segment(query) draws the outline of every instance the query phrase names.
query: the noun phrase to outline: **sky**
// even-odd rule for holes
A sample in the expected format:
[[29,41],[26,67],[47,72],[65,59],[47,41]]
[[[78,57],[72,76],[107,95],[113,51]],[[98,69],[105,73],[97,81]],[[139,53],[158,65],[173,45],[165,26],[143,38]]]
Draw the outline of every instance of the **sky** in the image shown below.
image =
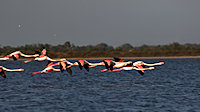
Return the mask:
[[138,46],[146,44],[149,45],[163,45],[178,42],[182,44],[187,43],[200,43],[200,6],[199,8],[200,0],[0,0],[0,40],[1,38],[0,46],[19,46],[29,44],[46,43],[54,45],[63,44],[68,41],[76,45],[95,45],[101,43],[105,43],[114,46],[119,46],[123,44],[128,43],[134,46]]

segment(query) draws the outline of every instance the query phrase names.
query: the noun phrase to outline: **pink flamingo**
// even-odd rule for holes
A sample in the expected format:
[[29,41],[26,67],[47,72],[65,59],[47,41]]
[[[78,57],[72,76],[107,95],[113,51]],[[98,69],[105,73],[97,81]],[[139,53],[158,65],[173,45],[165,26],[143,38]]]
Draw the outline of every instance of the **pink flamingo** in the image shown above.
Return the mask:
[[97,63],[89,63],[91,66],[88,67],[95,67],[101,65],[105,65],[106,69],[102,70],[101,71],[101,72],[108,71],[112,71],[114,67],[115,68],[119,68],[125,66],[130,63],[132,63],[132,61],[124,62],[124,60],[122,60],[119,58],[114,57],[114,60],[116,61],[108,60],[104,60],[103,62]]
[[[150,64],[144,63],[143,61],[139,61],[132,63],[132,65],[140,69],[142,69],[146,66],[152,66],[161,65],[165,63],[163,62],[156,63]],[[144,75],[144,70],[138,70],[138,72],[142,75]]]
[[66,62],[67,61],[64,61],[60,62],[60,69],[62,73],[65,69],[69,74],[73,74],[72,73],[71,67],[68,66],[72,65]]
[[27,55],[23,53],[20,51],[16,51],[2,58],[0,58],[0,60],[9,60],[10,57],[14,58],[12,59],[14,60],[18,60],[20,56],[27,57],[35,57],[39,56],[39,54],[29,55]]
[[134,66],[130,67],[126,66],[128,67],[123,67],[118,69],[114,69],[113,71],[117,71],[126,70],[134,70],[132,69],[136,70],[140,70],[138,71],[144,70],[142,71],[147,70],[151,70],[156,68],[154,67],[145,68],[141,68],[133,67]]
[[92,66],[89,67],[95,67],[100,65],[104,65],[108,66],[104,63],[107,62],[105,63],[112,64],[113,65],[114,63],[113,69],[114,68],[119,68],[127,65],[128,64],[132,63],[132,61],[124,62],[124,60],[122,60],[119,58],[114,57],[114,60],[116,61],[109,60],[105,60],[105,62],[104,61],[99,63],[88,63]]
[[54,64],[52,63],[54,62],[49,61],[47,65],[44,70],[36,72],[33,72],[32,75],[34,75],[40,73],[46,73],[52,71],[60,71],[60,69],[56,69],[52,67],[59,64],[58,63]]
[[85,60],[78,60],[78,61],[71,65],[70,66],[78,65],[81,70],[82,70],[83,66],[89,73],[89,62]]
[[64,61],[63,61],[56,63],[56,65],[60,65],[60,70],[62,73],[65,69],[69,74],[72,74],[71,65],[74,65],[72,63],[66,60]]
[[0,75],[5,78],[6,78],[6,71],[24,71],[24,69],[9,69],[2,66],[0,66]]
[[111,60],[104,60],[103,62],[95,63],[89,63],[88,61],[89,66],[90,64],[89,68],[94,67],[101,65],[105,65],[106,69],[104,71],[108,70],[106,71],[112,71],[114,66],[114,62]]
[[124,62],[125,61],[119,58],[114,57],[114,60],[116,61],[112,61],[115,65],[114,64],[113,68],[118,68],[126,66],[128,64],[132,63],[132,61]]
[[47,56],[46,55],[46,49],[43,49],[41,52],[40,56],[30,60],[23,61],[23,63],[27,63],[35,60],[36,61],[42,61],[46,60],[53,61],[62,61],[66,59],[60,59],[56,60],[52,59]]

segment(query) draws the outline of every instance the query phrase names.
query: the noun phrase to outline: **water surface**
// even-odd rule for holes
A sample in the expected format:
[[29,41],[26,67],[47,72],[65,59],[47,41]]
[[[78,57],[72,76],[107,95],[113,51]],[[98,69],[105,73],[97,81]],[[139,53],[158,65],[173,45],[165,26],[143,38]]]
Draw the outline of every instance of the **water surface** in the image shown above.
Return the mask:
[[[0,78],[0,112],[9,111],[19,112],[28,111],[43,111],[47,112],[52,111],[69,111],[102,112],[106,111],[110,112],[121,111],[140,112],[138,111],[147,112],[165,112],[172,111],[181,112],[185,111],[192,112],[200,112],[200,59],[143,59],[142,61],[149,63],[163,61],[166,63],[161,66],[156,66],[156,70],[146,71],[144,76],[142,76],[136,71],[105,72],[101,73],[100,70],[105,68],[102,66],[92,68],[89,73],[85,70],[80,71],[78,67],[72,67],[73,73],[71,76],[65,71],[64,73],[56,72],[50,72],[46,74],[37,74],[33,76],[30,74],[33,72],[42,70],[48,61],[38,62],[37,61],[24,64],[20,61],[0,61],[0,65],[10,68],[24,68],[25,72],[7,72],[7,79]],[[103,60],[88,60],[91,62],[99,62]],[[137,61],[136,59],[131,61]]]

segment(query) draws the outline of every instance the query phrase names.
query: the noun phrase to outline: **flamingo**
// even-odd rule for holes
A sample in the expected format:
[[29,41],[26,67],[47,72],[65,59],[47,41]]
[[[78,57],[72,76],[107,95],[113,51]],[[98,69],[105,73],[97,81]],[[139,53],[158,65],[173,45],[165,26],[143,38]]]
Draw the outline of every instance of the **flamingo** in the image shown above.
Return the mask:
[[35,57],[39,56],[39,54],[29,55],[24,54],[20,51],[16,51],[8,55],[9,56],[13,58],[13,60],[18,60],[20,56],[27,57]]
[[62,73],[65,69],[69,74],[72,74],[71,65],[72,65],[74,64],[66,60],[64,61],[63,61],[56,63],[56,65],[60,65],[60,70]]
[[[142,69],[146,66],[152,66],[161,65],[165,63],[163,62],[156,63],[150,64],[144,63],[143,61],[139,61],[132,63],[132,65],[140,69]],[[138,70],[138,72],[142,75],[144,75],[144,70]]]
[[103,62],[95,63],[89,63],[88,61],[89,66],[90,64],[89,68],[94,67],[101,65],[105,65],[106,69],[103,71],[109,70],[107,71],[112,71],[114,66],[114,62],[111,60],[104,60]]
[[113,71],[117,71],[126,70],[134,70],[132,69],[136,70],[140,70],[138,71],[144,70],[142,71],[146,70],[150,70],[155,69],[155,67],[143,68],[132,67],[134,66],[130,67],[123,67],[118,69],[114,69]]
[[46,73],[52,71],[60,71],[60,69],[56,69],[52,67],[59,64],[58,63],[54,64],[52,63],[54,62],[49,61],[44,70],[36,72],[33,72],[32,75],[34,75],[40,73]]
[[113,64],[112,60],[106,60],[102,61],[104,62],[106,69],[112,71],[113,70],[114,62]]
[[12,59],[14,60],[18,60],[20,56],[27,57],[35,57],[39,56],[39,54],[29,55],[27,55],[23,53],[20,51],[16,51],[2,58],[0,58],[0,60],[9,60],[10,57],[14,58]]
[[118,68],[126,66],[128,64],[132,63],[132,61],[124,62],[125,61],[119,58],[114,57],[114,60],[116,61],[112,61],[115,65],[114,64],[113,68]]
[[89,62],[85,60],[78,60],[78,61],[71,65],[70,66],[70,67],[76,65],[78,65],[81,70],[82,70],[83,66],[89,73]]
[[[132,63],[132,61],[124,62],[125,61],[119,58],[114,57],[114,60],[116,61],[108,60],[104,60],[109,63],[114,64],[113,68],[119,68],[127,65],[128,64]],[[105,65],[105,62],[102,62],[98,63],[88,63],[92,66],[89,67],[93,67],[101,65]]]
[[46,60],[53,61],[64,61],[66,59],[60,59],[56,60],[49,58],[51,57],[46,56],[46,49],[43,49],[41,52],[40,56],[37,57],[33,59],[29,60],[23,61],[23,63],[27,63],[35,60],[36,61],[42,61]]
[[71,65],[73,64],[66,61],[62,61],[61,63],[60,61],[60,69],[62,73],[65,69],[69,74],[72,74],[72,71],[70,65]]
[[116,61],[108,60],[104,60],[103,62],[97,63],[89,63],[91,66],[88,67],[93,67],[101,65],[105,65],[106,69],[102,70],[101,71],[101,72],[108,71],[112,71],[114,67],[115,68],[119,68],[127,65],[128,64],[132,63],[132,61],[124,62],[125,61],[119,58],[114,57],[114,60]]
[[4,78],[6,78],[6,71],[24,71],[24,69],[9,69],[2,66],[0,66],[0,75]]

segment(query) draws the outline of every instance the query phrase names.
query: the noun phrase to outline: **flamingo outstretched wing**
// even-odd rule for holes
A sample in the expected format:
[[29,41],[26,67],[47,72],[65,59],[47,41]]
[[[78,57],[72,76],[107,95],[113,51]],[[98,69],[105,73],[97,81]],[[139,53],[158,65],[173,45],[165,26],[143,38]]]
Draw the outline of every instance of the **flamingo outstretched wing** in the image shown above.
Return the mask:
[[[136,65],[137,68],[142,69],[146,66],[144,65]],[[136,70],[142,75],[144,75],[144,70]]]

